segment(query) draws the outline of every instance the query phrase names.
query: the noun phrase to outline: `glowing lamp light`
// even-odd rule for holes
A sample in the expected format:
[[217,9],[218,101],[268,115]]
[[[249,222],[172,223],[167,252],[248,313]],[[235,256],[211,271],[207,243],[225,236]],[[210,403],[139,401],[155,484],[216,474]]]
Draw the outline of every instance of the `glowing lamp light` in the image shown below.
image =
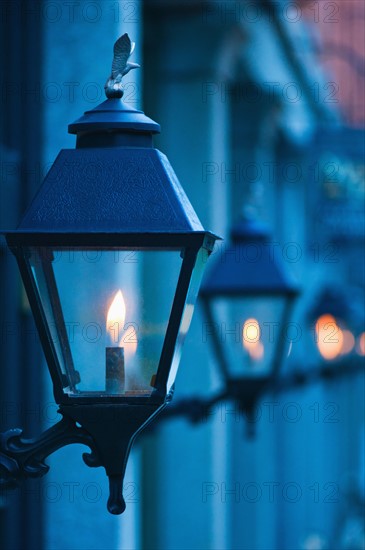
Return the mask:
[[112,343],[117,343],[119,347],[123,347],[124,349],[125,356],[131,356],[135,354],[137,349],[137,338],[136,329],[133,323],[126,323],[126,308],[124,296],[121,290],[118,290],[108,310],[106,325],[106,329],[109,336],[109,341]]
[[244,347],[248,353],[250,358],[254,361],[258,361],[262,359],[264,355],[264,346],[260,339],[261,333],[259,324],[257,320],[252,318],[246,320],[243,326],[242,335],[242,342]]
[[342,352],[344,344],[344,333],[338,325],[335,318],[329,314],[322,314],[317,320],[315,327],[317,348],[322,357],[327,360],[332,360],[338,357]]
[[361,332],[363,325],[363,315],[361,305],[361,300],[357,296],[356,290],[352,288],[344,288],[336,285],[330,286],[324,285],[319,291],[315,297],[313,305],[308,312],[308,320],[312,327],[314,326],[314,344],[321,358],[329,362],[333,361],[341,367],[341,365],[356,365],[356,354],[361,355]]

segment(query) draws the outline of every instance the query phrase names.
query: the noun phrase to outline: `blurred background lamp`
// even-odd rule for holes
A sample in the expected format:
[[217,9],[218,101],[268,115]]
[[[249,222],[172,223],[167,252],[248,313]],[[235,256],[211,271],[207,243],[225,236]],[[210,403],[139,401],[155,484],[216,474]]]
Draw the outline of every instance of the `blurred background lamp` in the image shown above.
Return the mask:
[[219,368],[226,385],[228,397],[232,397],[238,401],[241,408],[248,416],[252,415],[257,399],[278,375],[285,348],[289,349],[290,343],[284,335],[298,289],[288,276],[272,249],[272,239],[266,227],[259,222],[248,219],[242,219],[231,231],[231,243],[222,248],[202,283],[200,294],[206,318],[205,329],[207,340],[211,340]]
[[317,349],[317,355],[326,362],[337,361],[341,360],[346,356],[364,355],[363,343],[364,337],[364,317],[361,297],[356,300],[356,293],[352,292],[351,298],[345,290],[334,285],[322,288],[317,295],[314,303],[309,312],[309,322],[311,323],[314,336],[315,345]]

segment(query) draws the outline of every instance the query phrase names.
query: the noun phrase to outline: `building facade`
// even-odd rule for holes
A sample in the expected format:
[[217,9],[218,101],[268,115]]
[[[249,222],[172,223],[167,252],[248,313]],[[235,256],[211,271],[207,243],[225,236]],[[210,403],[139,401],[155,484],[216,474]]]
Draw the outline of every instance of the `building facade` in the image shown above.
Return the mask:
[[[357,21],[364,17],[362,2],[347,0],[346,7],[334,2],[233,2],[146,1],[58,2],[2,2],[2,43],[1,228],[15,225],[60,149],[74,147],[74,137],[67,134],[67,125],[103,100],[103,87],[110,68],[113,42],[126,31],[136,43],[134,58],[143,68],[128,75],[124,99],[161,124],[162,131],[154,145],[167,154],[203,225],[224,237],[211,260],[222,258],[232,227],[244,213],[270,225],[273,237],[268,245],[302,289],[287,330],[287,348],[280,375],[287,378],[294,372],[314,373],[303,381],[265,395],[256,405],[253,438],[246,437],[247,419],[231,401],[219,402],[203,420],[193,425],[184,415],[163,420],[137,440],[128,465],[125,487],[127,510],[120,518],[106,514],[107,482],[103,470],[86,468],[81,460],[82,446],[65,447],[47,460],[52,470],[43,478],[1,495],[0,514],[4,549],[43,548],[48,550],[115,549],[176,550],[363,549],[364,462],[364,377],[359,365],[363,362],[364,300],[364,131],[363,78],[358,74],[365,58]],[[58,419],[43,358],[12,257],[1,246],[1,430],[21,425],[32,436]],[[220,390],[223,384],[209,337],[204,337],[205,317],[198,306],[185,344],[173,402],[198,396],[207,398]],[[316,337],[316,320],[338,308],[338,330],[351,332],[355,341],[328,360]],[[157,309],[166,301],[164,289],[151,289],[151,306]],[[136,265],[136,280],[148,281],[148,265]],[[329,365],[343,375],[315,376]]]

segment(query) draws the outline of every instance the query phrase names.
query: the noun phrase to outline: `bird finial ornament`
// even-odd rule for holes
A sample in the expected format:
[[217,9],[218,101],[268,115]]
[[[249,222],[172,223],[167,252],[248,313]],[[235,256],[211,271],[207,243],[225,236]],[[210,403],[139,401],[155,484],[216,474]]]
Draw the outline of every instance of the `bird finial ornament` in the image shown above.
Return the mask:
[[125,33],[114,43],[114,57],[113,59],[111,75],[108,79],[104,87],[105,89],[105,93],[108,99],[113,98],[121,98],[123,95],[122,79],[130,70],[141,67],[139,64],[130,62],[128,60],[135,48],[135,43],[131,41],[127,33]]

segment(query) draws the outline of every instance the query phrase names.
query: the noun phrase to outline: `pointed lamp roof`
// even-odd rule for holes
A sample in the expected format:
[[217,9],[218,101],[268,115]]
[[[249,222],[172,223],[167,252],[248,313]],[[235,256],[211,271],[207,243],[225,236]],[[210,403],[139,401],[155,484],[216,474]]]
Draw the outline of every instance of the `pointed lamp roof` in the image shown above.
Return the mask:
[[285,269],[283,263],[277,253],[273,254],[271,244],[272,238],[268,229],[265,225],[255,220],[241,219],[231,232],[231,243],[224,247],[218,252],[219,256],[211,266],[201,287],[200,294],[202,298],[212,298],[220,296],[233,296],[237,297],[251,295],[262,296],[266,295],[271,296],[276,295],[295,296],[298,292],[298,288]]
[[142,112],[128,106],[119,98],[112,98],[105,101],[69,126],[69,132],[77,135],[77,148],[60,152],[18,228],[22,232],[47,232],[82,233],[90,231],[97,232],[140,232],[164,233],[205,231],[166,157],[152,146],[152,134],[159,132],[160,127]]

